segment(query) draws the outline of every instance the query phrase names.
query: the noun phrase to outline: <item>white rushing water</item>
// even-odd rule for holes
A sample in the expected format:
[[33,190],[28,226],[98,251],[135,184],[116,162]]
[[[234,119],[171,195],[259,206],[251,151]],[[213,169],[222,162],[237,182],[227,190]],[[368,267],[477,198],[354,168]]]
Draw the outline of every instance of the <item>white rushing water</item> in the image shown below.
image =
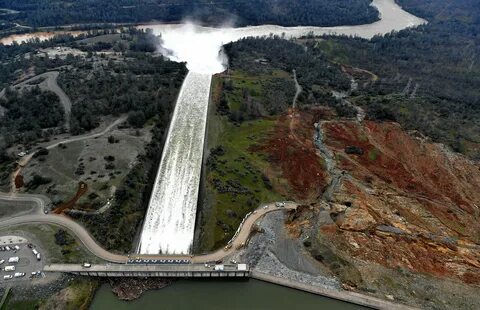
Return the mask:
[[138,251],[145,254],[184,254],[189,253],[193,239],[203,151],[210,86],[212,75],[193,72],[191,71],[187,76],[182,86],[170,126],[162,157],[143,228]]
[[191,24],[163,25],[148,25],[139,27],[153,29],[154,33],[163,37],[162,51],[168,50],[167,56],[172,60],[186,62],[190,73],[183,84],[169,132],[169,136],[165,148],[144,225],[138,251],[143,254],[189,254],[193,243],[195,221],[203,151],[203,147],[210,89],[211,75],[225,70],[226,59],[221,53],[221,47],[225,44],[245,37],[275,35],[284,35],[288,38],[302,36],[311,32],[316,35],[329,34],[337,34],[352,35],[367,38],[421,24],[425,21],[404,11],[391,0],[374,0],[372,4],[378,7],[382,20],[368,25],[332,27],[283,27],[270,25],[240,28],[225,27],[221,28],[203,27]]

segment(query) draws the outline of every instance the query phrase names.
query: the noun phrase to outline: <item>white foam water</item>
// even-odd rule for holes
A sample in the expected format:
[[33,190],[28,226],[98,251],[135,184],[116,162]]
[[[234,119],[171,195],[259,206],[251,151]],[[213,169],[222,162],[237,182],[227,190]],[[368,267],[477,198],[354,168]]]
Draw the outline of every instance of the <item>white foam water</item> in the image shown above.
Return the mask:
[[210,86],[212,75],[202,73],[190,72],[183,83],[172,119],[153,191],[151,197],[140,240],[138,251],[143,254],[185,254],[190,252],[193,240],[198,195],[208,106]]

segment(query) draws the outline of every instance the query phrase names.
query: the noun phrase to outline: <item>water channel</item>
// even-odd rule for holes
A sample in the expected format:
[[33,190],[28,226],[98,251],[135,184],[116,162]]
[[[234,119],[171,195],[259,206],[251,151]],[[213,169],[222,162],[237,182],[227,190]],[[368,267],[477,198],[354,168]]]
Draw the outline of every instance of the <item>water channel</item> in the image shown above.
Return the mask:
[[306,310],[332,310],[351,310],[368,309],[363,307],[324,297],[255,280],[225,280],[180,280],[168,287],[155,291],[148,291],[141,298],[134,301],[127,302],[119,300],[112,292],[109,285],[103,285],[97,292],[90,309],[95,310],[111,309],[120,310],[140,309],[145,310],[161,309],[166,310],[191,310],[195,309],[222,310],[228,309],[233,310],[256,309],[267,310],[293,310],[297,309]]

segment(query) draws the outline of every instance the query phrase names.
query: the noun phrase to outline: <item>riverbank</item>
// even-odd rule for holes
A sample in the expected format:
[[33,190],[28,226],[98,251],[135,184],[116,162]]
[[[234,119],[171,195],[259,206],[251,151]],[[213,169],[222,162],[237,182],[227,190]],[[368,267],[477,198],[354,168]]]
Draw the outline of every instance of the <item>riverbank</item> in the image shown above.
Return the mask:
[[101,286],[93,299],[90,310],[110,309],[123,310],[137,309],[150,310],[161,308],[167,310],[211,309],[215,310],[226,309],[233,310],[256,309],[289,310],[293,309],[312,310],[324,309],[357,310],[366,309],[364,307],[284,287],[252,279],[248,280],[186,279],[181,279],[171,285],[160,290],[146,292],[141,298],[128,302],[119,300],[112,292],[108,285]]
[[404,310],[417,309],[404,305],[390,302],[373,297],[353,292],[331,290],[316,286],[306,284],[279,277],[256,271],[252,271],[251,276],[254,279],[298,290],[323,296],[338,300],[343,301],[362,306],[378,309]]

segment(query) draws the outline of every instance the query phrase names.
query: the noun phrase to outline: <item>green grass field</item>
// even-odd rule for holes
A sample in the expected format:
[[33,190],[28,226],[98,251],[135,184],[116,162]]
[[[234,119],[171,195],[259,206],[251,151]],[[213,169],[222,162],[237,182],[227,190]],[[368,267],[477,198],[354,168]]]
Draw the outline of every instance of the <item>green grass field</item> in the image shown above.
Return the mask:
[[[236,124],[230,122],[226,116],[222,116],[217,113],[214,102],[210,108],[207,132],[207,147],[209,151],[221,146],[223,155],[209,156],[207,161],[205,186],[208,199],[209,209],[202,224],[203,234],[201,241],[200,251],[208,251],[222,247],[234,234],[245,215],[265,203],[281,200],[282,196],[274,191],[268,181],[264,180],[268,170],[272,169],[265,154],[254,149],[272,134],[276,121],[276,117],[260,118]],[[238,109],[241,104],[241,89],[247,88],[252,92],[261,96],[268,77],[251,78],[240,73],[234,75],[234,88],[227,98],[231,110]],[[215,77],[213,81],[213,89],[221,82],[222,77]],[[275,73],[274,77],[281,76],[281,71]]]

